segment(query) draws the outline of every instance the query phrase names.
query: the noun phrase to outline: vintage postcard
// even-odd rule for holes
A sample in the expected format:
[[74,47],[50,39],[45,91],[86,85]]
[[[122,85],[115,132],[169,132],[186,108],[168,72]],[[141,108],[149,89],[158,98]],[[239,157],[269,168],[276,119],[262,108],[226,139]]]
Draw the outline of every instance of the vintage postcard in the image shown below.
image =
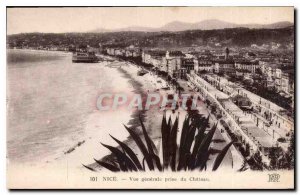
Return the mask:
[[7,62],[6,66],[7,82],[6,108],[7,122],[7,159],[7,188],[12,189],[282,189],[291,190],[295,188],[295,139],[294,135],[295,127],[295,42],[294,7],[7,7]]

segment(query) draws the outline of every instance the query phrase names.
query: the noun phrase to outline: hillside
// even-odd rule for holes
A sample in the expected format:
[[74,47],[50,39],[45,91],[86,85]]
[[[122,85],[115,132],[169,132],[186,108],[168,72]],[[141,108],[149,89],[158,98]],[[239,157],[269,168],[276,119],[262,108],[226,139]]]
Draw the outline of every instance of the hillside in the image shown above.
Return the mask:
[[260,45],[265,44],[269,44],[272,42],[281,44],[281,48],[285,49],[287,45],[294,44],[294,27],[287,27],[289,28],[267,29],[234,28],[215,30],[194,30],[174,32],[134,32],[130,31],[124,32],[87,33],[63,33],[59,34],[47,33],[32,33],[12,35],[7,35],[9,46],[34,46],[32,47],[41,46],[67,46],[72,44],[77,46],[82,45],[88,45],[96,47],[99,47],[99,44],[110,47],[117,46],[121,47],[130,45],[134,45],[142,47],[174,47],[205,46],[211,46],[213,47],[217,45],[228,46],[247,47],[253,44]]

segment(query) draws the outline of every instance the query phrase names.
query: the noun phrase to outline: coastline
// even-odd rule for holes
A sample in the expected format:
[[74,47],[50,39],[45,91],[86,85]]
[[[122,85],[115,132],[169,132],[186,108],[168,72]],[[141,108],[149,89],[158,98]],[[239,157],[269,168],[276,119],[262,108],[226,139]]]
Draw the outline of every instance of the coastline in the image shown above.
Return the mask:
[[[46,163],[42,163],[39,167],[57,166],[62,168],[73,169],[73,168],[85,170],[82,163],[98,170],[103,169],[96,163],[94,163],[93,158],[100,160],[110,160],[112,156],[109,150],[100,144],[101,143],[118,147],[118,145],[110,136],[110,134],[121,141],[127,144],[139,156],[142,156],[139,149],[131,138],[123,125],[123,124],[134,129],[143,137],[140,125],[139,116],[140,114],[149,135],[153,140],[159,151],[161,136],[160,128],[163,111],[159,111],[159,108],[152,108],[148,111],[128,110],[121,110],[103,113],[95,107],[93,111],[87,115],[84,130],[86,135],[71,144],[71,146],[62,151],[59,156],[53,160],[46,161]],[[140,69],[140,66],[124,61],[115,60],[112,62],[105,61],[98,64],[94,64],[93,66],[98,66],[95,70],[100,71],[101,75],[105,75],[112,78],[109,79],[112,83],[113,88],[107,88],[113,92],[120,92],[117,90],[122,90],[138,94],[145,95],[149,92],[158,92],[162,94],[168,93],[168,90],[161,89],[164,82],[163,80],[150,72],[142,76],[138,76],[137,73]],[[178,110],[174,113],[167,111],[167,117],[171,116],[173,122],[176,116],[180,116],[179,125],[180,127],[187,112],[183,110]],[[201,113],[208,117],[207,111],[205,108],[201,108]],[[219,148],[221,143],[214,143],[213,145]],[[220,138],[223,136],[218,133],[216,137]],[[158,80],[162,81],[159,84]]]
[[[150,137],[153,139],[154,143],[159,151],[161,147],[161,135],[160,128],[163,112],[156,108],[157,110],[138,111],[134,111],[131,116],[132,118],[128,121],[127,126],[137,130],[139,134],[143,137],[139,122],[138,115],[141,114],[142,119]],[[135,93],[144,94],[148,92],[157,91],[161,86],[157,87],[157,77],[148,73],[143,76],[137,76],[137,73],[140,68],[137,66],[130,63],[126,65],[126,62],[117,62],[120,63],[125,63],[117,68],[123,75],[133,87]],[[215,150],[218,151],[224,147],[230,140],[228,140],[227,136],[220,132],[221,127],[218,123],[218,129],[215,134],[213,140],[211,147]],[[241,165],[240,159],[237,159],[235,150],[231,149],[225,156],[226,161],[220,169],[226,170],[227,168],[231,167],[232,171],[233,165],[236,169]],[[179,117],[179,127],[181,127],[187,112],[181,108],[173,113],[170,110],[166,112],[168,118],[170,116],[173,122],[178,115]],[[142,155],[139,149],[131,137],[127,137],[123,142],[127,144],[137,155],[140,161],[142,161]],[[204,105],[199,108],[199,113],[203,114],[206,118],[209,114],[206,105]],[[97,159],[97,160],[108,161],[115,159],[112,154],[110,154]],[[101,168],[96,162],[94,163],[86,164],[90,167],[96,170],[106,170]],[[211,159],[208,163],[208,169],[212,168],[212,164],[216,155],[212,155]],[[211,128],[216,121],[215,117],[211,117],[209,121]],[[158,93],[164,94],[169,92],[160,89]],[[181,132],[181,128],[179,128],[178,134],[182,133]],[[123,127],[122,131],[127,132],[125,128]],[[233,164],[233,160],[239,160],[234,163]],[[178,136],[178,142],[180,136]]]
[[[122,75],[117,69],[106,67],[109,62],[102,62],[95,64],[74,64],[71,63],[66,66],[75,68],[82,67],[79,71],[93,70],[92,78],[86,75],[87,79],[80,83],[81,88],[80,91],[85,92],[88,90],[90,96],[84,96],[80,98],[85,100],[83,103],[79,102],[87,111],[84,116],[80,132],[72,132],[67,138],[60,142],[62,147],[59,148],[52,154],[46,156],[47,150],[44,150],[45,158],[41,158],[34,161],[29,160],[25,167],[35,167],[39,169],[43,168],[60,167],[74,170],[82,167],[81,163],[86,164],[92,162],[94,158],[100,158],[110,153],[99,142],[111,145],[115,144],[109,135],[110,134],[122,140],[126,140],[127,136],[126,131],[122,125],[127,123],[132,119],[133,111],[123,110],[102,113],[97,109],[96,104],[98,94],[104,91],[113,90],[110,92],[126,91],[130,92],[136,90],[128,83],[128,79],[122,76]],[[25,161],[21,164],[16,161],[12,161],[8,155],[7,162],[10,167],[24,166]],[[63,60],[69,63],[69,57]],[[103,75],[108,78],[104,79],[100,79]],[[53,62],[55,64],[64,64],[63,62],[59,63]],[[107,121],[116,121],[111,124]],[[54,146],[55,143],[48,143]],[[65,100],[63,95],[62,100]],[[87,85],[89,88],[85,89]]]
[[[124,142],[130,142],[129,135],[123,125],[126,124],[127,126],[135,128],[141,125],[137,116],[141,115],[143,122],[145,119],[147,114],[143,111],[131,111],[121,110],[121,114],[119,111],[102,113],[94,106],[94,107],[85,118],[87,119],[82,123],[84,132],[85,133],[78,136],[74,134],[69,136],[73,137],[75,136],[79,137],[76,141],[75,139],[62,143],[65,147],[53,154],[37,161],[33,164],[27,162],[28,167],[44,168],[53,167],[68,167],[68,169],[75,168],[83,168],[81,163],[86,164],[93,162],[93,158],[101,158],[109,154],[109,151],[100,144],[100,141],[106,144],[112,145],[116,145],[116,144],[109,135],[110,134]],[[112,64],[116,62],[126,64],[125,62],[116,61],[112,62],[106,61],[100,63],[88,65],[95,68],[95,71],[98,71],[110,78],[113,88],[107,88],[116,91],[128,91],[134,93],[144,93],[143,84],[139,81],[135,80],[131,75],[120,69],[115,67],[111,67],[107,64]],[[13,51],[32,54],[40,53],[54,55],[70,55],[70,53],[59,51],[52,51],[20,49],[12,49]],[[10,167],[18,167],[19,164],[7,158],[7,162]],[[111,121],[114,120],[114,124],[107,124],[106,126],[107,121]],[[99,86],[103,80],[99,80]],[[98,88],[98,93],[100,92],[101,88]],[[95,101],[97,97],[95,96],[93,101]],[[97,91],[92,92],[96,95]]]
[[[37,167],[44,168],[62,168],[64,167],[69,170],[79,169],[85,171],[87,170],[81,164],[87,165],[98,170],[104,171],[96,162],[95,164],[93,158],[100,160],[107,160],[112,158],[111,152],[108,149],[101,145],[101,143],[117,147],[119,145],[109,136],[111,135],[130,146],[137,154],[140,153],[138,148],[123,125],[123,124],[136,130],[142,137],[142,133],[140,126],[139,115],[140,115],[146,128],[148,131],[149,136],[153,138],[155,144],[159,145],[159,142],[155,141],[160,136],[160,125],[161,120],[157,120],[158,112],[149,112],[144,110],[140,111],[136,110],[128,110],[124,109],[113,111],[100,111],[96,108],[92,113],[88,115],[85,124],[85,131],[86,135],[69,147],[62,151],[60,155],[52,160],[48,160]],[[152,91],[156,90],[149,78],[153,76],[149,76],[148,80],[143,77],[138,78],[137,73],[138,68],[132,65],[127,65],[126,62],[116,62],[118,63],[122,63],[122,66],[113,67],[113,63],[100,64],[106,70],[117,77],[121,77],[117,82],[123,83],[118,88],[131,91],[130,93],[146,94],[148,90]],[[161,119],[164,112],[161,112]],[[110,121],[115,121],[112,123],[108,122]],[[153,129],[157,129],[157,131],[153,131]]]
[[[139,116],[141,116],[141,120],[142,120],[150,137],[154,140],[155,145],[159,148],[160,142],[160,129],[161,121],[156,119],[159,114],[162,119],[163,112],[153,112],[153,110],[134,110],[131,115],[129,120],[125,125],[136,131],[139,135],[143,136],[140,126]],[[149,76],[146,80],[144,76],[137,76],[138,68],[132,64],[128,64],[125,62],[117,62],[120,63],[125,63],[117,67],[112,66],[112,68],[115,68],[121,73],[123,78],[127,79],[128,83],[133,87],[133,92],[139,94],[144,95],[148,92],[156,90],[151,80],[149,80]],[[122,142],[127,144],[139,157],[141,154],[133,139],[129,136]],[[112,154],[108,154],[97,160],[109,161],[114,158]],[[99,170],[103,169],[96,163],[92,163],[87,165],[90,167]],[[121,131],[127,132],[124,126]],[[151,77],[153,76],[148,75]],[[119,139],[118,137],[115,138]],[[154,130],[157,129],[157,131]],[[146,73],[149,74],[151,73]]]

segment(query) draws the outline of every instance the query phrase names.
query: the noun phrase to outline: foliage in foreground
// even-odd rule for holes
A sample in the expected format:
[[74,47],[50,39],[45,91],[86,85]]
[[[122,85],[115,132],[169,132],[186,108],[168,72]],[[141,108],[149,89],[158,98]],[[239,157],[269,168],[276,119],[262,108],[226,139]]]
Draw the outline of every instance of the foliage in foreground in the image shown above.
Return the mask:
[[[198,171],[206,170],[208,161],[211,154],[212,154],[210,146],[216,129],[216,123],[213,127],[209,128],[209,117],[206,118],[198,114],[194,115],[188,115],[185,119],[181,131],[179,145],[177,145],[178,124],[179,120],[177,116],[173,124],[170,116],[167,120],[166,115],[163,116],[161,127],[162,159],[159,157],[159,153],[153,141],[149,136],[143,123],[141,117],[139,117],[142,129],[144,140],[141,139],[141,136],[132,129],[124,125],[125,127],[143,155],[143,160],[139,161],[137,154],[126,144],[111,136],[119,145],[120,147],[114,147],[101,143],[105,147],[111,151],[115,159],[108,162],[94,159],[99,165],[113,172],[124,171],[135,171],[156,170],[160,171],[169,170],[175,171],[188,170],[200,170]],[[220,152],[215,159],[212,169],[214,171],[218,169],[226,154],[233,142],[229,142]],[[96,170],[83,164],[83,166],[92,171]]]

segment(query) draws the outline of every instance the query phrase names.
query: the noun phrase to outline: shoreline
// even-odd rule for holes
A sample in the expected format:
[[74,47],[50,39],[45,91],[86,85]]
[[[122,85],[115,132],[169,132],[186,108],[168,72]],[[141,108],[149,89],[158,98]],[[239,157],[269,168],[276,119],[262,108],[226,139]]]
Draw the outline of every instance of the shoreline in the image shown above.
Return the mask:
[[[93,162],[93,158],[100,159],[110,154],[110,152],[98,142],[100,141],[109,145],[116,146],[115,141],[108,135],[110,134],[123,142],[131,142],[129,135],[125,128],[122,124],[125,124],[130,127],[137,128],[140,124],[138,116],[141,115],[142,120],[145,121],[146,115],[145,111],[132,110],[132,111],[121,110],[106,113],[100,112],[95,106],[85,117],[84,125],[83,129],[85,133],[77,140],[69,141],[62,144],[66,146],[58,150],[54,153],[40,160],[40,163],[33,163],[29,162],[25,163],[30,167],[42,168],[53,167],[67,167],[71,169],[75,168],[80,169],[84,169],[81,163],[87,164]],[[131,92],[144,94],[145,92],[142,83],[134,79],[129,73],[113,66],[109,67],[109,64],[124,64],[121,66],[127,66],[127,63],[116,60],[114,62],[104,61],[97,64],[93,64],[93,66],[99,66],[99,69],[95,67],[95,70],[99,71],[111,79],[111,85],[115,91],[123,90]],[[51,53],[54,55],[58,52],[34,50],[11,49],[15,51],[23,51],[33,53]],[[11,167],[19,166],[17,162],[13,162],[7,157],[7,161]],[[110,124],[106,121],[115,121],[114,123]],[[99,85],[101,85],[101,79],[98,79]],[[68,137],[73,137],[76,135],[72,134]],[[96,100],[96,97],[92,99],[92,102]],[[103,88],[99,88],[96,90],[100,90]],[[64,54],[68,55],[68,53],[64,53]],[[63,52],[58,53],[63,54]]]
[[[138,93],[142,95],[144,95],[149,91],[154,91],[155,89],[149,81],[148,80],[144,80],[144,82],[138,81],[137,76],[133,76],[133,72],[134,74],[136,70],[136,68],[134,65],[130,64],[128,65],[127,63],[118,61],[118,63],[124,63],[123,65],[119,65],[119,67],[116,67],[112,65],[110,68],[115,68],[121,73],[123,78],[127,79],[127,82],[133,87],[133,91],[134,93]],[[139,115],[141,116],[141,120],[142,120],[146,128],[146,130],[149,130],[148,133],[153,139],[157,139],[154,137],[150,135],[157,135],[153,130],[152,128],[148,128],[152,125],[149,121],[150,118],[150,120],[154,117],[147,111],[149,110],[136,110],[131,113],[130,120],[125,125],[129,127],[136,131],[140,131],[137,133],[141,136],[143,136],[142,132],[140,128],[141,125],[139,119]],[[136,152],[134,153],[140,154],[139,150],[135,144],[133,139],[129,136],[124,140],[119,140],[126,144]],[[111,154],[103,156],[100,160],[99,158],[98,160],[107,161],[111,160],[115,157]],[[88,165],[88,166],[95,169],[99,170],[103,169],[95,162]],[[124,126],[122,130],[123,131],[127,133],[127,132]],[[124,67],[129,68],[126,70],[124,70]],[[121,146],[117,146],[118,149]],[[160,122],[159,120],[159,124],[160,126]],[[152,88],[148,88],[151,87],[152,86]]]
[[[84,120],[82,130],[79,134],[75,132],[77,134],[72,133],[67,137],[65,142],[60,142],[62,146],[54,153],[44,158],[39,160],[39,163],[34,162],[34,164],[29,161],[25,163],[30,167],[44,168],[51,167],[64,167],[81,169],[82,167],[81,163],[87,164],[93,161],[93,157],[96,158],[105,156],[108,152],[99,142],[102,142],[109,145],[113,145],[114,140],[111,140],[109,134],[119,138],[122,141],[127,139],[126,129],[121,130],[123,124],[127,124],[133,117],[132,111],[122,110],[107,112],[100,112],[96,107],[96,102],[99,92],[109,89],[116,91],[120,90],[129,91],[134,90],[131,85],[127,83],[128,79],[124,78],[122,74],[117,69],[106,67],[107,62],[102,62],[97,64],[93,64],[87,68],[90,69],[93,67],[94,72],[96,71],[99,76],[94,78],[98,84],[91,86],[95,88],[89,92],[94,95],[88,96],[87,105],[89,109],[88,114],[84,116]],[[18,166],[18,162],[11,161],[11,163],[7,157],[7,161],[11,166]],[[101,75],[105,75],[107,78],[105,82],[102,82]],[[115,122],[111,124],[106,122],[115,120]]]
[[39,52],[51,52],[55,53],[53,52],[60,53],[71,53],[69,54],[73,53],[69,51],[57,50],[49,50],[35,49],[19,48],[7,48],[7,51],[24,51]]
[[[143,140],[143,135],[139,119],[139,115],[140,115],[149,135],[157,146],[158,150],[161,148],[161,131],[160,133],[161,120],[164,112],[159,110],[159,108],[150,108],[150,110],[122,110],[107,112],[101,112],[95,107],[86,117],[84,130],[85,134],[78,140],[72,143],[70,147],[64,148],[56,158],[50,159],[41,165],[41,167],[56,166],[66,166],[68,169],[75,168],[84,170],[85,168],[80,164],[82,163],[98,170],[103,169],[93,159],[111,160],[113,156],[109,150],[99,143],[104,143],[111,146],[120,148],[116,142],[109,136],[110,134],[129,146],[138,156],[140,160],[142,155],[139,149],[122,124],[124,124],[136,131]],[[142,68],[137,65],[126,61],[120,61],[117,59],[112,59],[115,61],[104,61],[94,66],[100,66],[96,70],[109,77],[110,86],[113,88],[106,88],[113,91],[124,90],[130,93],[140,94],[143,96],[150,92],[157,92],[164,96],[169,93],[174,93],[173,89],[169,90],[162,89],[166,84],[165,80],[149,71],[144,76],[138,76],[137,72]],[[167,112],[167,117],[171,116],[173,122],[178,115],[180,119],[179,124],[181,124],[187,112],[183,110],[177,110],[173,113],[169,109]],[[202,114],[207,115],[207,110],[202,107],[201,110]],[[216,149],[220,147],[220,144],[214,142]],[[101,79],[98,78],[98,81],[101,85]],[[222,138],[220,134],[215,137]],[[190,90],[189,86],[186,90]],[[97,90],[101,90],[101,88],[97,88]],[[110,124],[108,121],[114,122]]]
[[[139,82],[139,78],[143,78],[144,76],[137,77],[132,74],[135,70],[133,69],[139,69],[139,67],[133,64],[129,64],[125,63],[124,65],[119,67],[119,68],[126,78],[129,79],[128,83],[133,83],[138,93],[146,93],[147,89],[144,85],[147,85],[147,79],[145,78]],[[160,132],[156,132],[154,127],[147,128],[153,124],[161,123],[157,116],[159,112],[155,113],[147,110],[148,111],[144,111],[142,118],[147,130],[149,129],[148,134],[154,141],[159,151],[160,146],[160,138],[157,142],[157,138],[161,137]],[[218,130],[215,134],[213,139],[212,146],[211,146],[214,150],[218,151],[228,142],[228,138],[222,133]],[[233,163],[233,159],[237,160],[233,151],[236,151],[232,148],[229,153],[226,154],[225,158],[227,162],[223,163],[223,168],[227,169],[227,168],[231,167],[233,171],[233,165],[237,170],[237,166],[239,167],[240,162]],[[179,119],[179,124],[181,124],[187,113],[183,110],[177,110],[173,113],[167,113],[167,117],[171,116],[173,122],[175,120],[175,116],[179,115],[180,121]],[[138,118],[138,112],[132,113],[132,118],[127,124],[127,126],[131,127],[131,124],[135,128],[140,126]],[[138,148],[136,148],[135,143],[132,143],[133,139],[129,137],[123,142],[128,144],[130,148],[134,149],[134,152],[139,154],[140,152]],[[206,118],[209,114],[206,106],[202,107],[199,110]],[[113,156],[111,154],[102,158],[101,160],[106,161],[112,160]],[[93,163],[89,166],[98,170],[100,166],[96,163]],[[208,163],[208,167],[212,167],[213,160],[216,156],[212,154],[212,160]],[[155,81],[162,78],[156,78],[148,72],[146,78],[148,75]],[[214,125],[212,124],[217,120],[212,117],[210,119],[210,125]],[[158,90],[151,82],[152,86],[151,90]],[[165,92],[160,89],[159,91],[160,93]],[[222,128],[219,124],[218,129]],[[162,119],[162,112],[161,117]]]

